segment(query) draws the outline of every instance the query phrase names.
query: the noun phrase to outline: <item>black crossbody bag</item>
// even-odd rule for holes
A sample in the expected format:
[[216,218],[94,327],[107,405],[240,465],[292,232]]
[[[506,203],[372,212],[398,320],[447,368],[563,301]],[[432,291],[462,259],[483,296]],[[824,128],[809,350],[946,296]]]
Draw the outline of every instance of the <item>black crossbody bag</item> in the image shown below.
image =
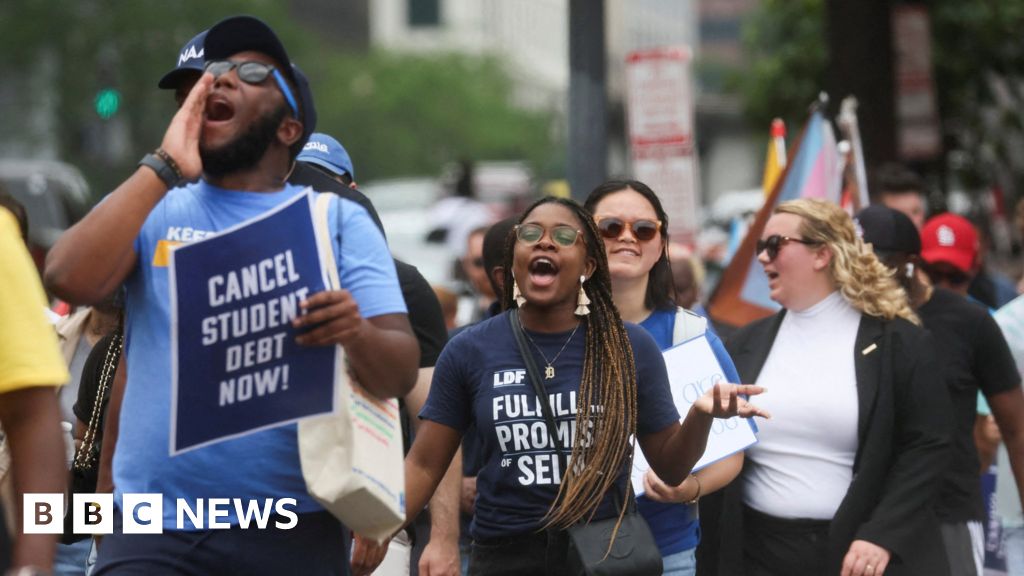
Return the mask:
[[[592,576],[660,576],[663,572],[662,557],[648,525],[636,509],[636,502],[628,478],[626,484],[627,509],[616,534],[614,529],[619,518],[615,517],[576,524],[568,528],[569,544],[567,559],[569,574]],[[529,379],[541,405],[549,436],[560,455],[565,456],[561,446],[558,442],[555,422],[544,385],[534,359],[528,347],[517,310],[512,310],[509,315],[512,330],[527,370]],[[616,493],[614,499],[617,511],[621,511],[620,499]]]

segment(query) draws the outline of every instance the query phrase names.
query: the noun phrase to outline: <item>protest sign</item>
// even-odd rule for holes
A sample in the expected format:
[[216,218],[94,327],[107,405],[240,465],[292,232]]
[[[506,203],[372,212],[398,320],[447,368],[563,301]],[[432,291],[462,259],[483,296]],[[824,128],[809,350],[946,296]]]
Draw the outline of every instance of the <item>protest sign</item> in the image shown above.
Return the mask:
[[[680,414],[685,417],[693,403],[717,383],[727,382],[723,371],[705,335],[701,335],[664,351],[663,355],[668,373],[673,399]],[[704,453],[692,470],[696,471],[744,449],[757,442],[755,425],[752,420],[738,417],[727,419],[714,419]],[[644,492],[643,479],[650,466],[641,450],[637,448],[634,455],[632,475],[633,490],[638,496]]]
[[171,455],[311,416],[335,411],[335,346],[309,347],[297,345],[291,322],[300,312],[299,303],[327,286],[311,217],[311,197],[308,191],[264,214],[208,238],[178,247],[171,253],[170,276],[172,347],[172,394],[170,447]]

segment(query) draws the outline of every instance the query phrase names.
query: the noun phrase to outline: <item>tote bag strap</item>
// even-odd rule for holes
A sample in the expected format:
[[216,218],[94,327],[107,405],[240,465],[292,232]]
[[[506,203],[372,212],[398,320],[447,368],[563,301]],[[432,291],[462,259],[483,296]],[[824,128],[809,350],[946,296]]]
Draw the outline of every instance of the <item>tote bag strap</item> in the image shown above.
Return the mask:
[[329,210],[333,195],[324,193],[316,194],[314,209],[314,223],[315,235],[322,259],[322,263],[326,270],[329,285],[328,289],[340,289],[340,282],[329,225]]

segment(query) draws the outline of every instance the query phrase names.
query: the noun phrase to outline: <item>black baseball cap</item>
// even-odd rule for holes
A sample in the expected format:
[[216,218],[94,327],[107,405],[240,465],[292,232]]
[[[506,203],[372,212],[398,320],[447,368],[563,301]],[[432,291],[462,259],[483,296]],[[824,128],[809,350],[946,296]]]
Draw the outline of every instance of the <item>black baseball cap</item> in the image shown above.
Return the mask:
[[856,217],[856,221],[860,230],[863,241],[872,244],[873,250],[890,253],[921,254],[921,238],[919,233],[910,218],[900,211],[878,204],[874,204],[861,211]]
[[293,64],[280,40],[268,24],[253,16],[242,15],[230,17],[220,21],[209,29],[204,42],[204,56],[206,61],[223,60],[239,52],[250,50],[265,54],[280,64],[281,70],[295,85],[302,108],[303,135],[300,144],[304,144],[315,130],[317,116],[310,87],[306,77],[297,66]]
[[204,41],[208,31],[204,30],[187,42],[182,48],[175,67],[160,79],[158,87],[162,89],[175,89],[187,78],[197,78],[202,74],[204,65]]

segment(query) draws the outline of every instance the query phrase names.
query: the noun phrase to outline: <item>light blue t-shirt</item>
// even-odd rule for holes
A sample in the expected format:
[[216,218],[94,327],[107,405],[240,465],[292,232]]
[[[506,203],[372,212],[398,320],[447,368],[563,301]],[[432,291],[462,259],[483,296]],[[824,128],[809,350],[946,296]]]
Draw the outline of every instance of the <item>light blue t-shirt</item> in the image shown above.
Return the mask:
[[[699,523],[695,513],[686,504],[656,502],[642,495],[637,497],[638,510],[648,523],[663,556],[666,556],[695,548],[699,542]],[[672,347],[676,315],[676,309],[654,310],[654,312],[639,324],[650,333],[662,351]],[[705,334],[716,358],[723,370],[727,382],[739,383],[740,379],[733,362],[720,339],[710,328],[710,323],[709,328]]]
[[[176,498],[184,498],[193,509],[198,498],[297,499],[293,512],[304,513],[323,509],[309,496],[302,477],[294,423],[169,457],[171,389],[171,361],[169,279],[166,255],[167,245],[195,241],[259,215],[303,192],[304,188],[287,184],[280,192],[266,193],[225,190],[201,181],[170,191],[148,216],[134,244],[138,261],[126,284],[126,341],[128,382],[120,414],[120,427],[113,465],[116,501],[120,507],[123,493],[162,493],[165,530],[176,528]],[[393,262],[382,234],[362,206],[334,196],[328,216],[341,284],[354,296],[363,317],[406,312]],[[238,523],[232,506],[225,522]],[[185,529],[192,527],[186,516]]]

